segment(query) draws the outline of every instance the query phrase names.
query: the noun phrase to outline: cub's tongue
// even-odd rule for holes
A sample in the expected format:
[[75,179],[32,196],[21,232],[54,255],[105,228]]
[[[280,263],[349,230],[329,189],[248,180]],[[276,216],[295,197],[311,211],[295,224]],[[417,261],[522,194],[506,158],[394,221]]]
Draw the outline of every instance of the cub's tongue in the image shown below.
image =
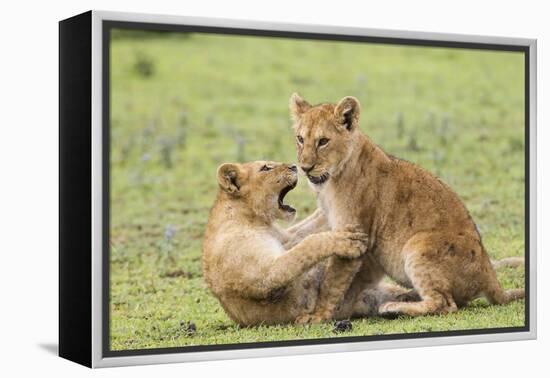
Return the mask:
[[295,212],[296,210],[292,207],[289,205],[283,203],[284,199],[284,198],[288,192],[295,188],[296,184],[296,183],[293,184],[288,186],[284,188],[283,189],[280,193],[278,198],[278,202],[279,208],[285,211],[290,212]]

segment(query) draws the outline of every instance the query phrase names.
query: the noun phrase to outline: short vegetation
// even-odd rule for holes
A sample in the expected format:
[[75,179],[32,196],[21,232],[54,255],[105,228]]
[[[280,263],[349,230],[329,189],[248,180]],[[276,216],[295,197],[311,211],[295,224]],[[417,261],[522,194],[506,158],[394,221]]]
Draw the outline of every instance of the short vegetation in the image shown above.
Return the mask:
[[[114,33],[111,54],[111,189],[110,279],[111,349],[118,350],[213,344],[227,344],[364,335],[375,335],[524,326],[524,300],[501,306],[490,306],[483,298],[451,315],[390,319],[373,318],[353,320],[351,331],[335,334],[331,325],[241,328],[231,322],[206,286],[201,274],[201,242],[210,207],[217,190],[216,169],[221,163],[265,159],[290,162],[295,161],[294,135],[291,131],[287,104],[290,94],[296,91],[312,102],[335,101],[347,95],[356,96],[363,104],[361,129],[390,154],[415,162],[441,177],[461,196],[476,222],[492,258],[523,255],[525,245],[524,94],[523,57],[520,53],[457,49],[393,46],[384,45],[198,34]],[[287,197],[303,218],[315,209],[315,199],[304,179]],[[524,287],[524,269],[501,269],[498,277],[506,288]]]

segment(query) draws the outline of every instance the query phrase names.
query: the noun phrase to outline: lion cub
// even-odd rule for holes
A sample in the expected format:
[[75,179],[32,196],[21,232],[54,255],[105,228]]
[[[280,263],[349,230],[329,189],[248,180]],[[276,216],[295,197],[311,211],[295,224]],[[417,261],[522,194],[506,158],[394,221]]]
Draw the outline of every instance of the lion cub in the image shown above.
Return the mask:
[[208,285],[232,320],[244,326],[293,322],[299,316],[314,309],[323,270],[318,264],[332,255],[347,259],[356,258],[366,251],[366,234],[345,231],[323,232],[307,236],[310,232],[319,230],[325,221],[318,211],[307,221],[285,231],[273,224],[276,219],[292,220],[296,210],[283,202],[286,194],[297,185],[297,166],[271,162],[260,161],[242,164],[223,164],[218,169],[217,177],[220,189],[210,214],[203,244],[203,272]]
[[491,303],[500,304],[524,297],[524,289],[503,290],[500,284],[473,220],[462,202],[452,189],[436,177],[414,164],[388,155],[359,130],[360,103],[354,97],[345,97],[337,104],[321,104],[314,107],[294,93],[290,100],[290,108],[294,126],[299,164],[309,180],[311,186],[318,194],[318,203],[326,215],[332,230],[347,224],[359,224],[362,231],[368,234],[369,253],[356,261],[331,258],[314,315],[304,321],[322,321],[330,318],[350,286],[363,287],[362,280],[377,280],[387,274],[401,285],[414,289],[420,298],[416,301],[390,301],[380,306],[380,313],[405,314],[410,316],[451,312],[479,296],[485,296]]

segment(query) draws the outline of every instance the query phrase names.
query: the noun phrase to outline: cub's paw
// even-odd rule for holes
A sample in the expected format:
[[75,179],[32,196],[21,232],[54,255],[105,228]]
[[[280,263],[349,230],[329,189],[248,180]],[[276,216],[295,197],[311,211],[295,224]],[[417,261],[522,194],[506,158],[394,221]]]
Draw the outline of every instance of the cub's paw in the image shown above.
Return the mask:
[[306,314],[298,317],[295,322],[297,324],[303,325],[312,324],[318,324],[322,323],[326,321],[325,317],[317,314]]
[[386,302],[379,306],[378,312],[380,316],[386,318],[390,319],[394,319],[401,315],[401,303],[399,302]]
[[308,314],[304,314],[306,315],[301,315],[296,318],[295,323],[295,324],[302,325],[312,324],[313,316],[314,315]]
[[418,293],[414,290],[410,290],[406,292],[401,294],[400,294],[395,297],[395,301],[402,302],[416,302],[421,301],[421,298]]
[[340,231],[335,233],[334,252],[339,257],[352,259],[357,258],[364,254],[367,250],[368,244],[368,238],[367,234],[356,232],[350,232]]

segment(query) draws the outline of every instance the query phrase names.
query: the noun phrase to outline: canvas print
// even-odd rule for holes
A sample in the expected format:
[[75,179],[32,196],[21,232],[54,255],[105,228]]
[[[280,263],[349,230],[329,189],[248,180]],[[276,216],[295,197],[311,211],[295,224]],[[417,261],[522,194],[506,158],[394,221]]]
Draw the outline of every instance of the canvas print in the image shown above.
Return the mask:
[[172,32],[120,27],[109,31],[109,110],[109,229],[107,319],[108,350],[115,352],[178,348],[265,345],[280,342],[350,341],[525,329],[526,171],[525,56],[523,52],[470,48],[279,36],[244,35],[233,32]]

